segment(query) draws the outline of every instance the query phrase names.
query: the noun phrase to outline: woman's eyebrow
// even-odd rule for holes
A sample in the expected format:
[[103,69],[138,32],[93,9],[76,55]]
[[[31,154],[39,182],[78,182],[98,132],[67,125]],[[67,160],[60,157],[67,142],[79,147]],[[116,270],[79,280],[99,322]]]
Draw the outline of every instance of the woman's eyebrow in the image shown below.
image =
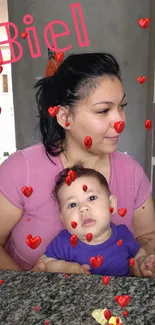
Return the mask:
[[[113,102],[109,101],[100,101],[102,102],[98,102],[92,105],[93,106],[101,104],[113,104]],[[121,102],[123,101],[126,96],[126,94],[124,94],[122,99]]]

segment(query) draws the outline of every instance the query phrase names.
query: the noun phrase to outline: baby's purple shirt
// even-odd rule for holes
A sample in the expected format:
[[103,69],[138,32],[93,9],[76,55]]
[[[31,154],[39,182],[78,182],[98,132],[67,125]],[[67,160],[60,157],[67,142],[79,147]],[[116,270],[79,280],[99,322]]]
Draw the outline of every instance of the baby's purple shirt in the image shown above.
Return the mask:
[[[111,223],[111,227],[112,233],[109,239],[103,243],[96,245],[89,245],[79,240],[76,246],[74,247],[70,244],[70,240],[71,234],[66,230],[62,230],[59,234],[48,246],[45,252],[45,256],[54,258],[58,260],[64,260],[68,262],[75,262],[81,265],[85,264],[89,264],[91,268],[90,270],[91,274],[101,275],[118,276],[130,276],[131,274],[129,267],[129,259],[135,257],[140,248],[139,243],[135,239],[132,233],[128,229],[125,225],[121,225],[117,226]],[[90,260],[91,257],[96,257],[99,255],[103,257],[103,262],[100,267],[96,268],[92,267]],[[119,246],[117,243],[119,240],[123,240],[122,245]]]

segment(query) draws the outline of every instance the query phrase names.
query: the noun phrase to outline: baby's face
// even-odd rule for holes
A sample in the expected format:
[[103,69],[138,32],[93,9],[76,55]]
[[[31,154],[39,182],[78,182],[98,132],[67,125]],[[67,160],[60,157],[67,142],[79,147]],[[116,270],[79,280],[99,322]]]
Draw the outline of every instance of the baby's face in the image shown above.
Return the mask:
[[[109,227],[111,215],[109,209],[113,200],[116,201],[114,195],[109,198],[107,193],[103,186],[93,177],[88,177],[86,176],[78,178],[68,187],[65,183],[60,189],[58,195],[59,200],[61,208],[61,217],[66,229],[72,234],[76,234],[79,239],[85,240],[87,233],[92,233],[94,239],[100,237]],[[77,222],[77,227],[75,228],[72,227],[72,222]],[[86,192],[82,189],[83,185],[87,185],[87,190]]]

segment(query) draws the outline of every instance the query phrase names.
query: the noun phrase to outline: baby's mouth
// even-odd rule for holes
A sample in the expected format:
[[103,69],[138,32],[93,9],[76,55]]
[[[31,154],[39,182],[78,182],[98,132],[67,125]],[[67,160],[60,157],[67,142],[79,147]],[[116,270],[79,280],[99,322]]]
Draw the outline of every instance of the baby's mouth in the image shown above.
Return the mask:
[[93,219],[91,218],[87,218],[82,222],[82,226],[87,227],[88,227],[94,224],[95,223],[97,222]]

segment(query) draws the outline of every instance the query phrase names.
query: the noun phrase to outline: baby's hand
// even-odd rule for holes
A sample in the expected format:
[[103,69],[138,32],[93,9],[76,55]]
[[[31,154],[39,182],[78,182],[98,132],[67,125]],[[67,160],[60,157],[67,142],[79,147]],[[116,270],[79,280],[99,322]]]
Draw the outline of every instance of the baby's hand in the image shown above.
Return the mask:
[[155,255],[153,254],[149,255],[148,255],[141,261],[139,266],[143,276],[146,276],[155,277]]
[[91,274],[90,271],[90,266],[87,264],[85,264],[81,265],[77,263],[76,266],[75,273],[78,274],[85,274],[90,275]]

